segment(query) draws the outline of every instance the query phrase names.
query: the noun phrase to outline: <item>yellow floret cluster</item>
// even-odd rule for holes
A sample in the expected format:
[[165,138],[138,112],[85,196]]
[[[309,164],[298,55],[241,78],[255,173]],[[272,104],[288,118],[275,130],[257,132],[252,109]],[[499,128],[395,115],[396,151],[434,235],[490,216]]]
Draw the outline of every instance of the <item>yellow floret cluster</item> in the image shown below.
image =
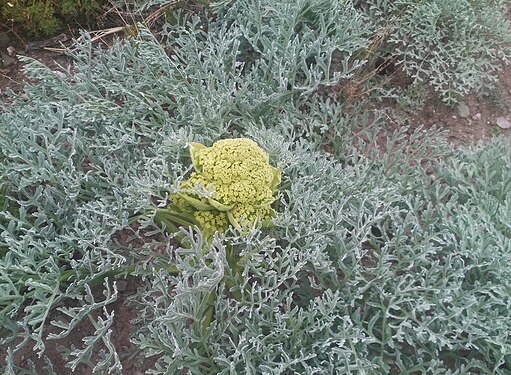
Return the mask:
[[[198,225],[207,232],[224,231],[230,224],[239,229],[252,226],[263,225],[271,220],[274,215],[274,210],[270,207],[273,202],[276,187],[280,182],[280,171],[269,164],[269,155],[255,142],[246,138],[236,138],[217,141],[210,148],[198,143],[190,143],[190,152],[195,170],[188,180],[182,182],[180,188],[186,192],[174,196],[173,203],[182,210],[193,211]],[[199,185],[208,190],[211,194],[206,197],[192,190]]]
[[197,211],[193,214],[196,220],[199,227],[203,229],[207,233],[214,233],[215,231],[222,232],[226,230],[229,226],[229,222],[227,216],[224,212],[216,211]]

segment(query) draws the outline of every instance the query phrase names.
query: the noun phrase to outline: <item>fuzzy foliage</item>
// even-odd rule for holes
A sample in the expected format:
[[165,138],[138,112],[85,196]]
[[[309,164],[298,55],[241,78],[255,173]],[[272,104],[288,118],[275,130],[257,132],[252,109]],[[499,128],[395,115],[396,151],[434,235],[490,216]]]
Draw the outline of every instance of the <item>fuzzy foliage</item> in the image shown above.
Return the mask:
[[402,69],[413,81],[413,85],[426,84],[435,90],[446,103],[455,103],[471,92],[487,94],[497,81],[497,73],[501,68],[501,63],[508,63],[511,53],[509,46],[511,41],[510,24],[506,17],[508,2],[503,0],[482,0],[478,1],[462,0],[430,0],[426,1],[406,0],[397,2],[385,0],[358,1],[365,4],[366,13],[375,27],[384,37],[385,42],[380,45],[377,52],[387,57],[392,56],[395,60],[395,64]]
[[[201,29],[201,19],[188,20],[168,29],[168,46],[142,28],[139,36],[115,43],[110,50],[94,49],[86,33],[71,55],[75,61],[74,70],[59,74],[33,60],[23,59],[33,83],[0,114],[0,175],[8,208],[0,211],[0,237],[7,251],[0,259],[0,338],[8,354],[1,370],[8,374],[28,372],[43,374],[46,370],[17,362],[14,352],[28,345],[44,357],[46,345],[78,330],[83,321],[92,321],[94,329],[80,344],[65,350],[68,367],[89,366],[98,374],[123,374],[124,348],[116,346],[114,305],[119,296],[114,279],[128,274],[139,279],[140,287],[129,297],[136,311],[131,342],[138,348],[137,356],[154,356],[153,374],[185,373],[192,374],[378,374],[401,373],[452,374],[483,373],[505,375],[511,370],[511,294],[510,141],[503,139],[455,150],[447,146],[441,133],[420,130],[386,133],[348,111],[338,100],[313,94],[319,86],[335,82],[332,61],[333,45],[341,51],[341,76],[351,74],[350,56],[365,43],[364,16],[347,1],[320,1],[321,6],[308,13],[305,0],[292,8],[287,1],[238,1]],[[132,226],[129,218],[152,204],[167,208],[171,192],[178,192],[192,169],[187,144],[210,144],[227,136],[250,138],[268,153],[269,164],[283,171],[275,226],[240,232],[228,229],[206,241],[200,229],[184,226],[179,230],[181,245],[151,216]],[[284,22],[294,15],[292,24],[310,28],[315,34],[312,38]],[[241,44],[273,53],[242,55]],[[128,232],[133,242],[121,243],[118,232]],[[273,18],[277,28],[259,23],[263,17]],[[208,310],[216,315],[204,324]],[[364,132],[353,130],[365,123]],[[235,265],[229,253],[238,255]]]

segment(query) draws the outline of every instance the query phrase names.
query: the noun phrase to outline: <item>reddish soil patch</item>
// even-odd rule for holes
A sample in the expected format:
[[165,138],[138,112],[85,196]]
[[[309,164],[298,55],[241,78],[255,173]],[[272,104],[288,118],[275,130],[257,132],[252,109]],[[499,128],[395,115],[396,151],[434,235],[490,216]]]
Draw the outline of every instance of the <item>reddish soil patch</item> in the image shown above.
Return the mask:
[[456,105],[452,107],[446,105],[437,98],[427,100],[425,106],[416,115],[412,116],[412,123],[423,124],[427,127],[436,125],[448,131],[448,140],[454,144],[467,144],[485,138],[500,134],[509,136],[511,129],[502,129],[497,126],[497,118],[504,117],[511,122],[511,65],[507,65],[503,70],[499,76],[499,84],[488,96],[480,97],[473,95],[464,98],[464,102],[469,109],[470,114],[466,117],[461,117],[459,107]]
[[[47,50],[43,48],[38,48],[28,52],[24,50],[24,46],[18,45],[14,46],[7,43],[0,46],[0,51],[3,55],[0,55],[0,102],[8,102],[9,97],[8,92],[11,91],[18,95],[23,94],[23,90],[25,83],[30,82],[23,71],[23,64],[19,61],[18,56],[26,56],[42,62],[52,70],[60,70],[60,67],[68,67],[72,64],[72,60],[63,53]],[[53,47],[59,47],[58,44]]]

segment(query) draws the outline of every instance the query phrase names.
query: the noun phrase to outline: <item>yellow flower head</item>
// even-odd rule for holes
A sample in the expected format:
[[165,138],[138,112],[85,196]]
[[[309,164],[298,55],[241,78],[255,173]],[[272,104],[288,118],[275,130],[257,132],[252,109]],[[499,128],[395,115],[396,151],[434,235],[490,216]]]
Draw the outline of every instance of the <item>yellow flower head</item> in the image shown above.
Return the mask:
[[180,185],[183,190],[190,190],[199,183],[212,192],[210,198],[191,193],[182,193],[173,201],[179,208],[192,207],[196,210],[195,217],[199,225],[204,229],[210,231],[215,228],[219,231],[225,230],[229,223],[239,229],[248,226],[269,221],[274,214],[273,210],[270,206],[274,200],[273,196],[281,178],[280,170],[270,165],[268,154],[253,141],[246,138],[236,138],[217,141],[210,148],[198,143],[191,143],[190,152],[195,171],[189,178]]

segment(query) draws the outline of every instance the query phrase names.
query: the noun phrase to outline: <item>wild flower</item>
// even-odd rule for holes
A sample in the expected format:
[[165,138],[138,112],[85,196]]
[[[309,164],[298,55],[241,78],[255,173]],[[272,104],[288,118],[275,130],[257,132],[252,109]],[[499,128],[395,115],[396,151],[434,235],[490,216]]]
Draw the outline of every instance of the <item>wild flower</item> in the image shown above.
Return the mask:
[[[169,209],[193,214],[196,224],[206,233],[210,235],[216,231],[223,232],[230,225],[241,231],[245,228],[270,225],[271,220],[275,213],[271,205],[275,200],[274,196],[276,189],[281,180],[281,174],[280,170],[270,165],[268,153],[263,150],[256,142],[247,138],[235,138],[216,141],[210,148],[198,143],[191,143],[189,148],[192,161],[195,170],[188,179],[180,184],[181,191],[174,195]],[[201,195],[196,187],[203,187],[210,192],[210,196]]]

